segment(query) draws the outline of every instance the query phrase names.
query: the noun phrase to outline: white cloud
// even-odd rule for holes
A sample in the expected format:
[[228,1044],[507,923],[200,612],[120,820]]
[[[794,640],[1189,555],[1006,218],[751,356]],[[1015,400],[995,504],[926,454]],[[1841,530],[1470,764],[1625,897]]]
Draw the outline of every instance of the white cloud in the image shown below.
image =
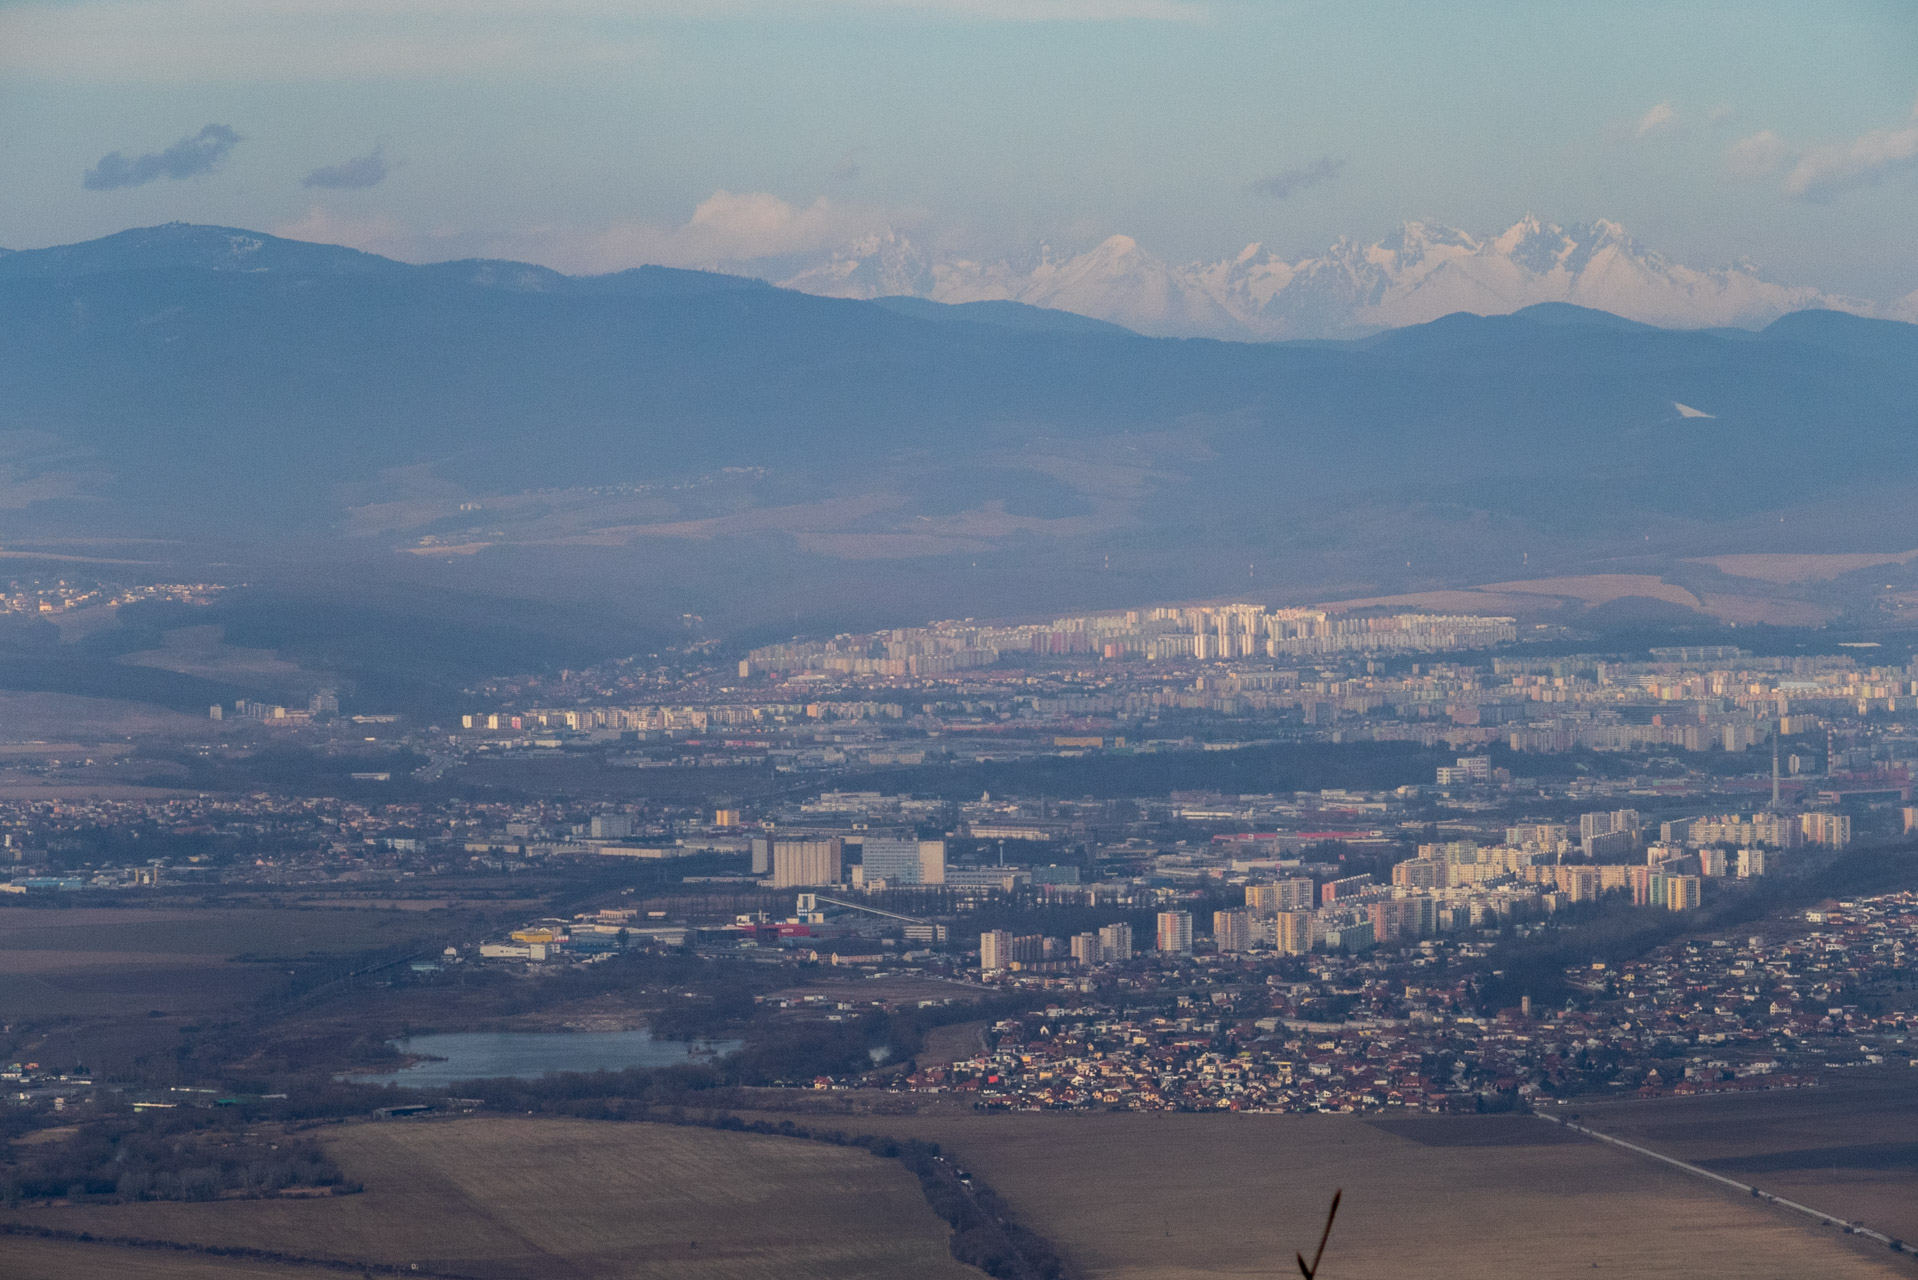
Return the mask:
[[1766,130],[1741,139],[1732,145],[1727,156],[1727,167],[1736,176],[1752,178],[1767,177],[1779,172],[1796,158],[1796,153],[1772,131]]
[[837,205],[823,196],[808,205],[795,205],[769,193],[719,191],[700,203],[686,222],[674,227],[630,220],[592,229],[559,224],[488,233],[444,228],[422,235],[389,216],[345,218],[315,204],[301,219],[273,228],[275,234],[292,239],[343,245],[415,263],[475,255],[531,262],[573,274],[599,274],[647,264],[740,271],[758,260],[837,249],[859,237],[920,220],[918,213]]
[[436,256],[427,249],[429,238],[415,234],[393,217],[386,215],[358,218],[341,217],[315,205],[299,220],[273,227],[272,234],[288,239],[344,246],[408,261],[424,261]]
[[1804,151],[1785,179],[1784,190],[1790,196],[1815,200],[1828,199],[1843,191],[1876,183],[1892,173],[1918,167],[1918,107],[1904,127],[1873,129],[1848,142],[1815,146]]
[[309,81],[365,77],[402,77],[631,63],[655,53],[656,41],[642,25],[653,20],[726,20],[770,17],[822,18],[880,11],[917,12],[983,21],[1200,21],[1210,15],[1196,0],[69,0],[31,0],[17,4],[0,3],[0,74],[100,82],[167,83]]
[[1676,120],[1676,113],[1670,102],[1660,102],[1649,109],[1637,122],[1635,128],[1636,136],[1643,137],[1654,130],[1672,123]]
[[735,193],[721,189],[699,204],[688,221],[674,228],[639,222],[620,222],[597,230],[580,231],[569,227],[542,228],[496,238],[489,252],[527,258],[569,273],[600,273],[646,264],[704,268],[737,267],[761,259],[829,250],[892,225],[917,220],[915,215],[838,205],[823,196],[802,207],[765,192]]

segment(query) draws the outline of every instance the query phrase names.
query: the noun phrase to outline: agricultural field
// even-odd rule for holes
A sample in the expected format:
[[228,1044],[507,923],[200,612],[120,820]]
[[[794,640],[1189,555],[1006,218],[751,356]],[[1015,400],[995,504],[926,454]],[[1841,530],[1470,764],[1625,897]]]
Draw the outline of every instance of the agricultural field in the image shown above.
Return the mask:
[[1206,1280],[1279,1276],[1293,1269],[1292,1254],[1316,1243],[1333,1191],[1345,1193],[1322,1274],[1332,1276],[1544,1280],[1601,1273],[1713,1280],[1718,1277],[1909,1277],[1911,1262],[1680,1173],[1526,1116],[1392,1118],[1175,1114],[1025,1115],[819,1119],[809,1124],[934,1139],[989,1183],[1028,1227],[1046,1237],[1087,1280]]
[[419,936],[423,924],[398,913],[375,911],[198,908],[61,908],[0,905],[0,966],[19,952],[58,953],[79,956],[107,953],[171,954],[194,959],[212,956],[341,954],[381,948]]
[[848,971],[827,969],[810,977],[804,984],[773,991],[766,997],[770,1000],[810,1000],[827,1002],[848,1001],[862,1007],[875,1000],[909,1004],[927,1000],[942,1001],[950,1000],[969,1001],[995,993],[977,984],[936,975],[882,973],[869,975],[853,971],[853,976],[842,976]]
[[972,1057],[981,1051],[981,1035],[987,1023],[982,1020],[952,1024],[936,1028],[926,1034],[924,1046],[916,1057],[922,1065],[953,1062]]
[[0,1237],[0,1272],[10,1280],[150,1280],[321,1280],[325,1277],[339,1278],[342,1273],[332,1268],[219,1258],[190,1252],[20,1237]]
[[0,690],[0,741],[26,743],[43,741],[122,744],[129,738],[189,738],[202,741],[223,735],[223,727],[200,714],[196,715],[165,709],[152,703],[58,693]]
[[1843,1074],[1816,1088],[1730,1095],[1617,1101],[1579,1108],[1581,1122],[1604,1133],[1695,1164],[1717,1173],[1910,1242],[1918,1241],[1918,1068],[1888,1067]]
[[0,904],[0,1052],[9,1060],[37,1060],[59,1069],[82,1064],[92,1071],[118,1073],[143,1057],[170,1052],[181,1029],[249,1004],[287,980],[291,970],[461,931],[472,916],[463,913],[206,907],[94,908]]
[[958,1280],[979,1275],[948,1256],[946,1225],[929,1210],[912,1175],[898,1164],[859,1150],[800,1140],[660,1125],[507,1117],[350,1124],[325,1131],[328,1152],[367,1189],[359,1195],[329,1198],[50,1207],[12,1211],[8,1220],[69,1231],[275,1250],[298,1256],[395,1265],[493,1280],[618,1277],[700,1280],[849,1280],[903,1277]]

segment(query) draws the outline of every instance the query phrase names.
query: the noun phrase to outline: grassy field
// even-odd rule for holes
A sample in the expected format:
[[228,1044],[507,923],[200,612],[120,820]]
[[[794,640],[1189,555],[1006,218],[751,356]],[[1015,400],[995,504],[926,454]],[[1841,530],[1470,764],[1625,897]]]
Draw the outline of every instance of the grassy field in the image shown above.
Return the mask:
[[[1714,1280],[1718,1277],[1867,1277],[1912,1274],[1912,1262],[1791,1218],[1698,1180],[1526,1117],[1408,1117],[1370,1123],[1363,1117],[1100,1114],[884,1117],[870,1122],[874,1130],[938,1140],[990,1183],[1026,1225],[1044,1235],[1091,1280],[1188,1280],[1284,1276],[1296,1250],[1311,1251],[1333,1191],[1343,1187],[1344,1200],[1323,1273],[1326,1277],[1543,1278],[1610,1274]],[[858,1131],[859,1121],[831,1118],[819,1125]]]
[[618,1277],[706,1280],[856,1280],[860,1277],[978,1278],[947,1255],[945,1225],[928,1210],[913,1178],[899,1165],[858,1150],[796,1140],[655,1125],[486,1117],[457,1120],[354,1125],[331,1131],[326,1143],[336,1160],[368,1189],[362,1195],[323,1199],[53,1207],[13,1212],[12,1219],[66,1230],[277,1250],[302,1256],[388,1263],[500,1280]]
[[1910,1242],[1918,1241],[1918,1070],[1903,1066],[1841,1075],[1819,1088],[1704,1097],[1619,1101],[1578,1108],[1583,1121],[1599,1131],[1702,1166],[1710,1170]]
[[976,1056],[981,1050],[981,1034],[986,1024],[982,1021],[970,1021],[936,1028],[926,1034],[924,1046],[916,1057],[921,1064],[949,1063]]

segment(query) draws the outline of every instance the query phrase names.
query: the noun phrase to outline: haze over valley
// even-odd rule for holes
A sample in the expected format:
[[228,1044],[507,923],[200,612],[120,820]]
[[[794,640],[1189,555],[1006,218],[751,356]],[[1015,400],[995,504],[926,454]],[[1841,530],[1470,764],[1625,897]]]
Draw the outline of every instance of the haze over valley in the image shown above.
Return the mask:
[[16,0],[0,8],[0,1277],[303,1280],[348,1274],[468,1280],[1209,1280],[1213,1277],[1896,1277],[1918,1257],[1918,523],[1918,9],[1881,3],[1263,4],[1244,0],[274,0]]

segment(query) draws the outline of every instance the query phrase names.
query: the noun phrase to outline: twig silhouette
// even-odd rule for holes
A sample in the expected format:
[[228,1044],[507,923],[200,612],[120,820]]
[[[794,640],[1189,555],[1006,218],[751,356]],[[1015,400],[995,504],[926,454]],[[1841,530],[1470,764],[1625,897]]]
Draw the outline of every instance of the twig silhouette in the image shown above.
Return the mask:
[[1336,1190],[1331,1202],[1324,1228],[1312,1262],[1308,1265],[1301,1252],[1296,1255],[1299,1268],[1305,1280],[1314,1280],[1339,1207],[1342,1196],[1342,1188]]

